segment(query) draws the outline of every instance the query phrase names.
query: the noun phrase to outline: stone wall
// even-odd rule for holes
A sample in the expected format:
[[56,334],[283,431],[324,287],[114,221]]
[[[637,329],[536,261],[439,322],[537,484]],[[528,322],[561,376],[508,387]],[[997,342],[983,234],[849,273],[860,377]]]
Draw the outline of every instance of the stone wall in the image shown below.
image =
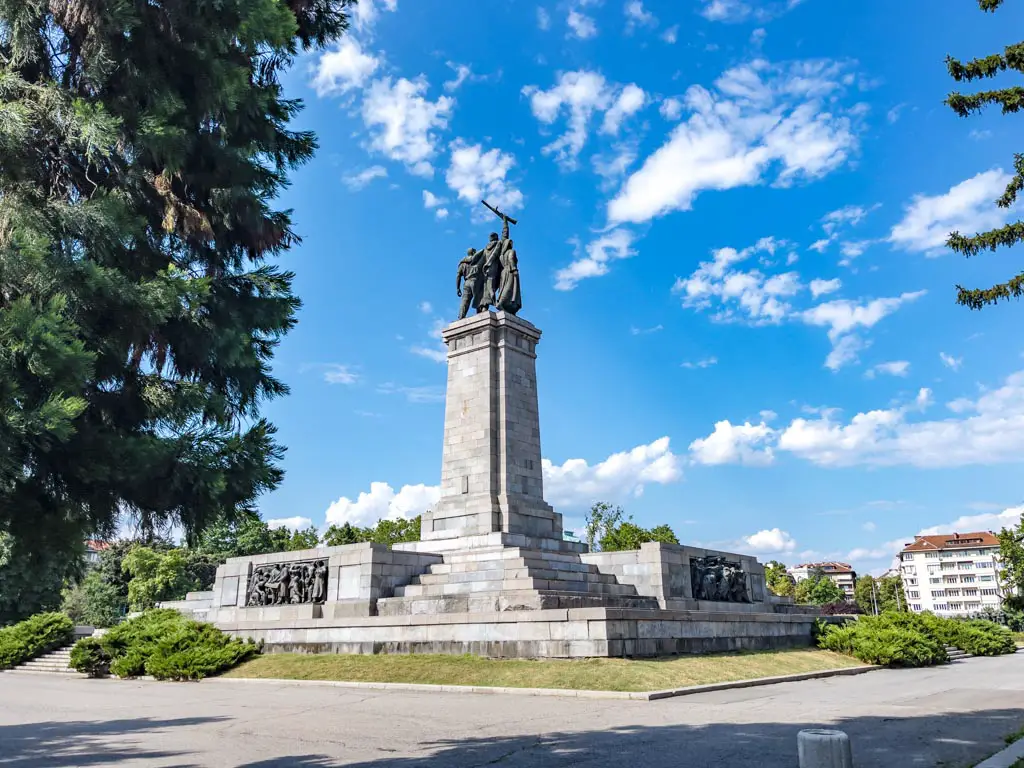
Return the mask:
[[296,620],[284,627],[265,622],[241,622],[217,625],[232,634],[264,641],[267,652],[344,653],[360,654],[393,653],[468,653],[498,658],[650,657],[664,655],[808,647],[812,641],[813,616],[703,611],[659,611],[595,608],[559,610],[366,617],[341,621],[325,619]]
[[[381,544],[362,543],[350,545],[232,558],[218,568],[211,603],[210,619],[217,623],[243,621],[291,621],[303,619],[375,616],[377,599],[392,596],[396,587],[408,584],[413,576],[426,572],[430,565],[443,561],[440,555],[428,553],[394,551]],[[249,577],[256,566],[314,560],[326,560],[328,569],[326,601],[321,604],[290,604],[266,606],[246,606]]]
[[[744,613],[774,610],[769,605],[763,567],[755,557],[694,547],[650,542],[633,551],[583,554],[581,558],[585,562],[596,565],[601,572],[614,575],[620,583],[634,585],[640,595],[657,598],[661,608],[669,610],[727,610]],[[727,603],[695,600],[690,582],[690,559],[721,556],[739,563],[746,576],[750,603]]]

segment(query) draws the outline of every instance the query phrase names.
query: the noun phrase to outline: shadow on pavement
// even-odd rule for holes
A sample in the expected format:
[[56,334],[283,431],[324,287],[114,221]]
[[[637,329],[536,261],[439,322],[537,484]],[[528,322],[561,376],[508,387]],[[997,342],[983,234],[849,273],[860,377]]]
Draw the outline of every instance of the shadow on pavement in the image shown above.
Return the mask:
[[[1022,707],[921,717],[854,717],[836,724],[798,723],[713,724],[700,726],[672,725],[510,737],[472,739],[421,743],[422,753],[414,757],[383,756],[377,760],[354,762],[322,755],[298,755],[247,763],[241,768],[265,768],[346,766],[350,768],[473,768],[495,765],[505,768],[537,768],[583,766],[598,768],[731,768],[738,765],[760,768],[793,768],[797,762],[796,733],[807,727],[836,727],[850,734],[857,768],[909,768],[914,766],[952,768],[971,766],[1004,747],[1003,737],[1024,724],[1024,701]],[[765,716],[770,716],[771,700],[765,700]]]
[[[140,718],[105,721],[44,722],[0,726],[0,765],[21,768],[52,766],[83,766],[108,765],[128,761],[165,760],[189,754],[185,751],[148,750],[134,743],[133,735],[175,728],[183,728],[222,721],[221,717],[190,717],[173,719]],[[179,763],[179,768],[201,765],[201,763]]]

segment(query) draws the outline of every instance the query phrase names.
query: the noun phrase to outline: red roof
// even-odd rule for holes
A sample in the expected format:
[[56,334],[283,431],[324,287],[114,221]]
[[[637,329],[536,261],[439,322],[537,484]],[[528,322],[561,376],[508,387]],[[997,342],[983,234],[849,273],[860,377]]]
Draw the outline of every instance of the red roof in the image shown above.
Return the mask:
[[969,548],[999,546],[999,539],[993,532],[985,531],[981,532],[960,533],[920,536],[916,536],[914,541],[904,547],[903,552],[930,551],[949,549],[962,549]]
[[827,562],[801,564],[795,567],[800,568],[821,569],[829,573],[854,573],[854,570],[850,564],[834,561]]
[[107,549],[111,546],[110,542],[98,540],[86,540],[85,545],[87,548],[95,551],[103,551]]

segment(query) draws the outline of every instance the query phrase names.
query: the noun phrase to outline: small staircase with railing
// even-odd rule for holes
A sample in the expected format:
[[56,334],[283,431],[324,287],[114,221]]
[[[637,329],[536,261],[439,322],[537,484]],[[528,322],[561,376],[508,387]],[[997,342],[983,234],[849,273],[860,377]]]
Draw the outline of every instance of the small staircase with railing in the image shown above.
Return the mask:
[[67,675],[78,675],[76,671],[70,667],[70,656],[73,643],[28,660],[8,671],[12,673],[43,673]]

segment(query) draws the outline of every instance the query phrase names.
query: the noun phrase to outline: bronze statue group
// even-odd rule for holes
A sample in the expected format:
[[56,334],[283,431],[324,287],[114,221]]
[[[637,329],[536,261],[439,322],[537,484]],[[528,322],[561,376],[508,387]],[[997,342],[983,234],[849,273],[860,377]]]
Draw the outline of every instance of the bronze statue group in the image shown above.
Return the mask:
[[522,301],[517,255],[510,234],[509,225],[518,223],[484,201],[484,205],[503,220],[502,235],[492,232],[486,246],[480,250],[470,248],[466,256],[459,264],[457,274],[457,294],[461,299],[459,319],[465,318],[472,307],[479,313],[485,312],[492,308],[515,315],[521,309]]

